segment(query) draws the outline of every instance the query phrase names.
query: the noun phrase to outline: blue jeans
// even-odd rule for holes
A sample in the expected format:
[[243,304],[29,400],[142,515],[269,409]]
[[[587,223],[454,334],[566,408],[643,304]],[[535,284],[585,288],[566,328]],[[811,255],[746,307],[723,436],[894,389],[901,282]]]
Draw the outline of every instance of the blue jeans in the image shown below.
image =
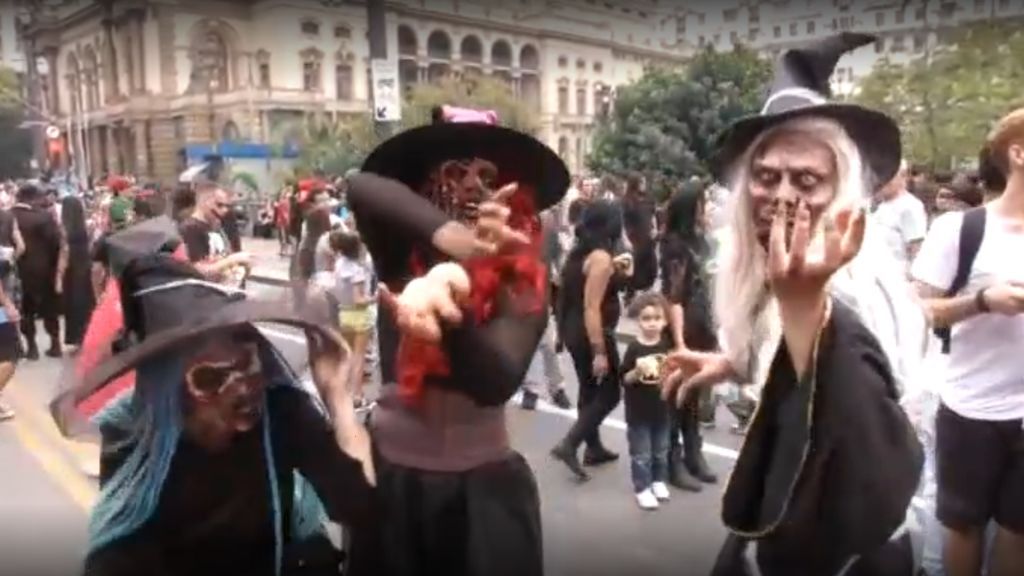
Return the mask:
[[668,418],[661,418],[646,422],[630,422],[627,429],[627,437],[631,462],[631,477],[635,492],[639,493],[649,488],[653,482],[666,482],[668,478],[668,465],[669,445],[671,425]]

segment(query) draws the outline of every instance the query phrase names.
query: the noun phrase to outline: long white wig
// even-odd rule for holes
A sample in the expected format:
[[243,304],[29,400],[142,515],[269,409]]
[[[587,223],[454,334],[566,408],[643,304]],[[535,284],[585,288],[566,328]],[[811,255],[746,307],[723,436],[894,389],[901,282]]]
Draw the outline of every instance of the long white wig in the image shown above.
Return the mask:
[[[757,240],[749,191],[751,163],[769,141],[782,132],[796,133],[825,145],[833,152],[838,174],[836,194],[826,212],[833,214],[845,207],[866,205],[877,185],[864,166],[858,149],[838,123],[824,118],[799,118],[784,123],[762,133],[737,162],[730,177],[731,200],[729,229],[723,244],[719,270],[716,276],[715,303],[722,345],[735,370],[754,385],[763,385],[771,361],[781,341],[781,322],[776,304],[767,283],[765,250]],[[875,232],[869,218],[864,244],[855,259],[834,275],[830,283],[830,294],[856,311],[864,324],[876,337],[889,360],[901,391],[914,386],[927,342],[927,325],[924,312],[903,270]]]

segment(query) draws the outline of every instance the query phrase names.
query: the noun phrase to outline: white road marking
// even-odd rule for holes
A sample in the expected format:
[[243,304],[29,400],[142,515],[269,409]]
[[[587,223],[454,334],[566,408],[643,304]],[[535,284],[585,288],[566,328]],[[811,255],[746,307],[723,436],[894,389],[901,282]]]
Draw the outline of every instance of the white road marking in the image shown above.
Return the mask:
[[[563,410],[539,398],[537,405],[537,410],[545,413],[559,416],[571,420],[576,420],[576,410]],[[721,457],[730,460],[737,460],[739,451],[711,444],[705,443],[703,447],[706,453]],[[260,326],[260,330],[268,336],[299,344],[305,344],[305,337],[291,334],[277,330]],[[624,432],[627,426],[624,421],[613,418],[605,418],[603,426]],[[518,405],[521,396],[518,394],[509,401]]]

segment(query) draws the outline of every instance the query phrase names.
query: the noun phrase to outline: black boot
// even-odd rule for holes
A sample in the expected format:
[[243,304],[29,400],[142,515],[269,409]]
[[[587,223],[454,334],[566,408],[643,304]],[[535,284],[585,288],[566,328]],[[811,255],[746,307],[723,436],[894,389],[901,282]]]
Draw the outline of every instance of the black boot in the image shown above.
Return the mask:
[[684,460],[685,466],[692,475],[700,481],[709,484],[713,484],[717,483],[717,475],[711,470],[704,457],[702,449],[703,439],[698,430],[694,430],[684,436]]
[[51,346],[46,353],[47,356],[51,358],[60,358],[63,356],[63,352],[61,344],[57,341],[52,341]]
[[583,464],[586,466],[597,466],[617,461],[620,455],[605,448],[601,443],[588,445],[584,452]]
[[552,395],[551,400],[554,405],[559,408],[563,410],[568,410],[572,408],[572,404],[564,389],[560,389]]
[[552,449],[550,453],[553,457],[566,465],[579,481],[584,482],[590,479],[589,475],[580,463],[577,456],[576,450],[561,441],[556,447]]
[[536,409],[536,405],[538,400],[538,395],[524,389],[522,396],[520,406],[523,410],[532,411]]
[[693,492],[702,492],[702,483],[691,475],[685,464],[681,447],[677,447],[670,452],[669,461],[669,483],[673,486],[681,490]]
[[25,357],[27,360],[34,361],[39,360],[40,356],[39,349],[34,341],[29,341],[26,352]]

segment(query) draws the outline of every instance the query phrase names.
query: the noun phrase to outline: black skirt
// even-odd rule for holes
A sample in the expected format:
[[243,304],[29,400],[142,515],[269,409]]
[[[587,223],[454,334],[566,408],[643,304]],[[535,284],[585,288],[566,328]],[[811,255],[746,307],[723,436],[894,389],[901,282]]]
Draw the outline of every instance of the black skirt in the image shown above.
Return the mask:
[[0,363],[17,362],[21,357],[22,352],[20,335],[17,324],[9,321],[0,324]]
[[359,576],[537,576],[543,575],[543,561],[539,493],[532,471],[523,457],[516,452],[509,458],[460,473],[431,472],[413,469],[390,463],[378,456],[376,460],[377,484],[381,512],[374,531],[353,531],[348,575]]

